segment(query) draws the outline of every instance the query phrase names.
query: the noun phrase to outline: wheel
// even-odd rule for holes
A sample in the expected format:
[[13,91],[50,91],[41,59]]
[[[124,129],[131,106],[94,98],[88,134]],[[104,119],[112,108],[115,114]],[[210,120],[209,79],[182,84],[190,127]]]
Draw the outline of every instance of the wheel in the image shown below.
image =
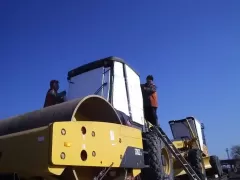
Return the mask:
[[201,180],[205,180],[206,178],[206,173],[203,161],[202,154],[201,150],[197,149],[192,149],[188,151],[188,161],[192,167],[193,169],[199,177]]
[[163,176],[164,178],[162,179],[167,180],[174,180],[173,162],[173,161],[171,152],[167,149],[167,148],[164,143],[164,142],[159,139],[159,140],[161,144],[161,152],[160,150],[162,160],[163,172]]
[[223,170],[219,159],[217,156],[210,156],[210,160],[209,160],[211,167],[212,165],[211,172],[213,175],[217,174],[220,178],[223,174]]
[[168,180],[172,180],[174,179],[173,174],[172,159],[171,155],[166,148],[164,144],[159,138],[156,133],[152,130],[143,134],[143,136],[145,140],[143,141],[144,151],[148,152],[148,153],[145,157],[145,165],[146,163],[150,166],[149,167],[142,170],[141,176],[141,180],[150,180],[148,179],[155,180],[164,180],[162,179]]

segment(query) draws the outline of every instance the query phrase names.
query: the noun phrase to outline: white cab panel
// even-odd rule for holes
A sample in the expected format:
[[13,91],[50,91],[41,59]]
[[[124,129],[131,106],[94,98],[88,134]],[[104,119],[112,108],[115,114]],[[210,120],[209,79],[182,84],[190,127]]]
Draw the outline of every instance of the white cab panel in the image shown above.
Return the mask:
[[201,123],[196,119],[195,118],[195,122],[197,133],[199,140],[200,145],[201,147],[202,152],[203,150],[203,135],[202,134]]
[[143,100],[141,88],[140,83],[140,78],[129,66],[125,64],[126,76],[127,83],[129,96],[129,102],[131,113],[130,113],[132,117],[132,121],[142,125],[144,125],[144,121],[143,106]]
[[115,108],[120,111],[124,113],[128,116],[130,116],[128,106],[127,93],[126,89],[124,76],[123,69],[123,64],[119,62],[114,62],[114,68],[113,73],[114,71],[113,80],[113,95],[112,100],[114,108]]

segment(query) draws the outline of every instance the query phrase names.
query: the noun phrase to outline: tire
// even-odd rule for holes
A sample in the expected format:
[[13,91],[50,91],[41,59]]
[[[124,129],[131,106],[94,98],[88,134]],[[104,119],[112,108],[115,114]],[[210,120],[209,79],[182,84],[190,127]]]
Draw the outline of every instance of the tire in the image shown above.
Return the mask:
[[193,169],[199,177],[201,180],[205,180],[206,178],[206,173],[202,157],[202,153],[201,150],[197,149],[192,149],[188,151],[188,161],[192,167]]
[[150,131],[143,134],[144,141],[143,142],[144,151],[148,152],[148,153],[145,157],[145,164],[149,165],[149,168],[144,168],[142,171],[141,176],[141,180],[162,180],[163,178],[163,168],[161,155],[160,151],[161,147],[161,144],[157,136],[153,131]]
[[150,180],[148,179],[155,180],[172,180],[174,179],[173,168],[172,156],[171,155],[167,149],[164,144],[153,130],[151,131],[143,134],[144,139],[145,139],[143,143],[144,147],[144,151],[148,152],[148,153],[145,157],[145,163],[146,163],[151,167],[143,169],[141,175],[141,180]]
[[212,166],[211,170],[211,174],[213,175],[217,174],[219,177],[223,176],[223,171],[219,158],[216,156],[210,156],[210,160],[209,161],[211,166]]

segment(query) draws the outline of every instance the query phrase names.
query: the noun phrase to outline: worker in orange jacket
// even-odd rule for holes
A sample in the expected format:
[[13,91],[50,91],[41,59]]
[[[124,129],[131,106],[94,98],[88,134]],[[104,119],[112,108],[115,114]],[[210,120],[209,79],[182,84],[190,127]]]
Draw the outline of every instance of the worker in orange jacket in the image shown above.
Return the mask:
[[154,79],[152,75],[148,75],[146,79],[146,83],[141,85],[143,97],[144,111],[144,115],[146,120],[148,120],[151,124],[159,126],[158,120],[157,111],[158,106],[157,89],[156,85],[153,82]]
[[66,94],[66,92],[64,91],[60,93],[58,93],[59,87],[59,81],[57,80],[51,80],[50,83],[50,88],[47,92],[44,104],[44,107],[52,106],[53,105],[64,102],[64,97]]

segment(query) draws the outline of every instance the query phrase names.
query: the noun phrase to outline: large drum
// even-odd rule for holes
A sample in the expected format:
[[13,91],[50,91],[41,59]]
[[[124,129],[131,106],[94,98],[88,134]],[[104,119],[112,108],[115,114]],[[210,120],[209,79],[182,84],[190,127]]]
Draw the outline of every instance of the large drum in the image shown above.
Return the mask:
[[9,134],[41,127],[46,126],[54,122],[67,121],[95,121],[115,123],[122,124],[117,113],[110,103],[108,103],[105,99],[100,96],[94,95],[90,95],[83,98],[77,99],[59,104],[31,112],[21,115],[16,116],[6,119],[0,121],[0,136]]

